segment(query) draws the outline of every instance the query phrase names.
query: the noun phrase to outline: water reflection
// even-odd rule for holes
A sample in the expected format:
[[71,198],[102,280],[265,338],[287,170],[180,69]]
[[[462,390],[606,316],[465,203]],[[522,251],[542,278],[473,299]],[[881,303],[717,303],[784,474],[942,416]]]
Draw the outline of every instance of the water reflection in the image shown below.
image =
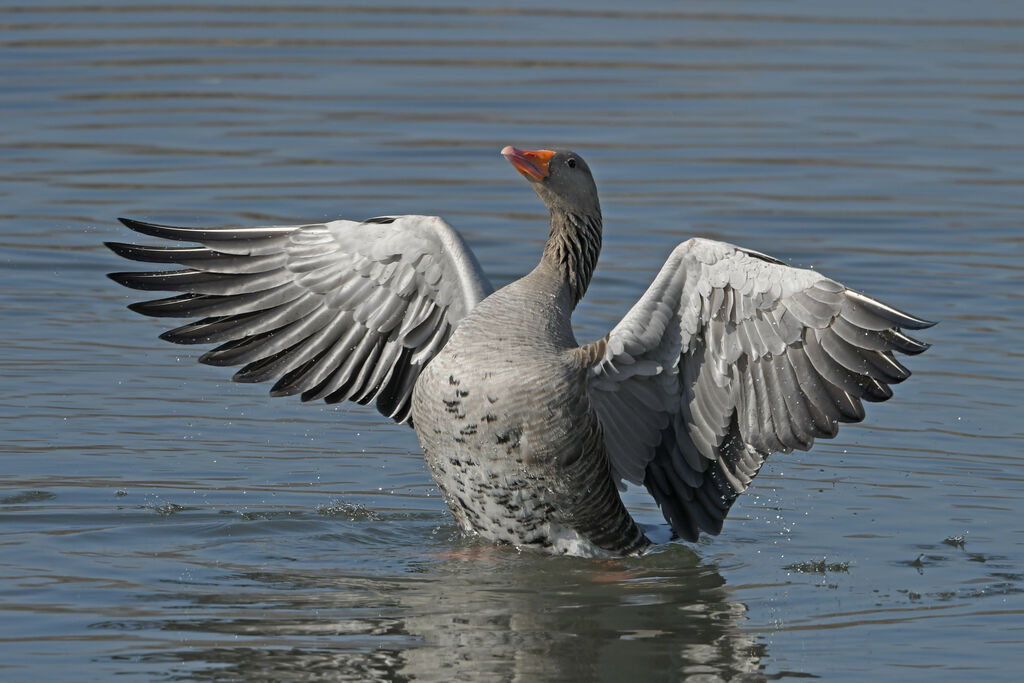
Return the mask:
[[[153,629],[174,633],[180,645],[118,655],[117,659],[158,663],[168,678],[188,677],[200,680],[308,679],[320,676],[334,680],[471,680],[475,681],[594,680],[642,680],[657,674],[661,679],[700,674],[727,679],[758,674],[765,647],[742,630],[746,607],[730,598],[721,574],[686,547],[672,546],[641,560],[595,563],[569,558],[534,557],[506,550],[468,546],[454,553],[421,562],[405,575],[379,578],[302,570],[247,572],[222,583],[246,585],[243,590],[225,593],[164,595],[164,599],[185,605],[175,617],[145,621],[103,622],[95,627],[132,630]],[[182,611],[203,616],[191,620]]]

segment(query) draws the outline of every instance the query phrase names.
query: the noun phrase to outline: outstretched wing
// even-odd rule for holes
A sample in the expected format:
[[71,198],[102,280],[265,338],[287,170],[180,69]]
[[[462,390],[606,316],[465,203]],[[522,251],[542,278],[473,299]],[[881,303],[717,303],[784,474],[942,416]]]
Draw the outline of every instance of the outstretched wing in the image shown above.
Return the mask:
[[889,387],[911,375],[893,356],[894,351],[915,355],[929,347],[904,334],[899,328],[922,329],[932,324],[908,315],[812,271],[789,267],[770,257],[721,242],[693,238],[676,248],[646,293],[604,340],[593,345],[589,393],[603,426],[615,478],[647,486],[678,536],[695,541],[700,531],[717,534],[732,503],[756,475],[769,453],[810,448],[815,438],[834,438],[840,422],[856,422],[864,419],[863,401],[884,401],[893,394]]
[[409,421],[412,389],[422,368],[444,346],[457,324],[493,289],[462,237],[440,218],[421,216],[387,216],[360,222],[341,220],[315,225],[201,229],[172,227],[120,219],[129,229],[163,239],[202,244],[196,247],[152,246],[106,243],[116,253],[130,260],[181,265],[184,270],[112,273],[111,279],[133,289],[184,292],[178,296],[133,304],[130,309],[149,316],[199,319],[161,334],[162,339],[181,344],[221,344],[198,359],[207,365],[244,365],[232,378],[241,383],[276,379],[271,395],[301,395],[302,400],[375,402],[380,412],[400,423]]

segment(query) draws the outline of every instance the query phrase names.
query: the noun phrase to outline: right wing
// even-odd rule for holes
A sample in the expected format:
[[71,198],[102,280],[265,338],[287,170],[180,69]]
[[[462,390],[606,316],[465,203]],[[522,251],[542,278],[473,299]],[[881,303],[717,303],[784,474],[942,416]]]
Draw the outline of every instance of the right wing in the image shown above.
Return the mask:
[[240,228],[180,228],[120,219],[123,224],[141,234],[170,240],[200,243],[198,247],[154,246],[106,243],[115,253],[135,261],[176,264],[184,270],[111,273],[109,278],[133,289],[184,292],[178,296],[133,304],[131,310],[155,317],[201,318],[161,334],[161,338],[179,344],[221,344],[198,359],[202,363],[221,366],[244,365],[231,379],[238,382],[277,380],[270,392],[273,396],[300,394],[302,400],[374,402],[381,413],[401,423],[410,422],[411,394],[422,367],[443,347],[460,321],[494,289],[461,236],[440,218],[410,215],[380,217],[361,222],[338,220],[323,224]]

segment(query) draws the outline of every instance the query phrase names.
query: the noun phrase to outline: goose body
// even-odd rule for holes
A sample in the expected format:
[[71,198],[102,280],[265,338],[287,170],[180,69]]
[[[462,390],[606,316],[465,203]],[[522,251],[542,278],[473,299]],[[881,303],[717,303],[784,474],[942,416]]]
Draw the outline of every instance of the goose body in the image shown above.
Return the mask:
[[496,293],[460,235],[437,217],[397,216],[300,226],[197,229],[155,225],[122,219],[129,228],[154,237],[201,244],[184,247],[107,244],[118,254],[136,261],[179,264],[183,270],[111,273],[112,280],[136,289],[178,291],[180,295],[131,305],[140,314],[196,319],[161,336],[179,344],[219,343],[199,360],[212,365],[241,365],[236,382],[275,381],[271,394],[375,404],[382,414],[415,427],[428,466],[460,528],[494,542],[553,553],[592,556],[641,554],[650,544],[619,499],[625,481],[645,485],[679,538],[695,540],[701,532],[717,534],[731,505],[772,452],[810,448],[815,438],[835,437],[839,423],[864,419],[862,401],[885,401],[909,374],[893,353],[917,354],[928,347],[902,332],[929,324],[811,271],[792,268],[771,257],[720,242],[692,238],[675,248],[647,292],[606,337],[581,346],[572,333],[571,314],[588,287],[600,251],[602,223],[596,187],[587,164],[571,150],[525,151],[507,147],[501,152],[530,183],[551,213],[551,233],[537,268]]
[[600,422],[587,394],[588,370],[571,329],[570,317],[574,304],[569,287],[546,262],[532,272],[482,301],[460,324],[449,341],[422,373],[413,392],[412,414],[426,462],[460,528],[499,542],[574,555],[631,554],[648,544],[622,504],[610,473]]

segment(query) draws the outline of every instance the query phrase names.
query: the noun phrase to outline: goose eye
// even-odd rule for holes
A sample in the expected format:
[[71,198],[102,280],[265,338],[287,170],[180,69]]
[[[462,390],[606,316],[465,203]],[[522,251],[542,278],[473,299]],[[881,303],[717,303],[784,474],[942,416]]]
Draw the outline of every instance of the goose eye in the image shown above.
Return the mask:
[[575,168],[577,164],[576,159],[574,158],[569,158],[566,163],[571,168]]

